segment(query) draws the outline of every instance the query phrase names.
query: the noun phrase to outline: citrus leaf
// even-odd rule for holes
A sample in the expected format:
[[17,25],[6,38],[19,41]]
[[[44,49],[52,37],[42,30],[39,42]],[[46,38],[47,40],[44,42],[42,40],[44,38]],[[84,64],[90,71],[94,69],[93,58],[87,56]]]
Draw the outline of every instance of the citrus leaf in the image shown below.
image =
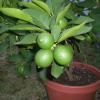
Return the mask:
[[54,38],[54,40],[56,43],[59,37],[60,37],[61,29],[58,25],[56,25],[52,28],[51,33],[51,34]]
[[51,11],[47,4],[42,1],[38,0],[32,0],[33,3],[40,7],[44,10],[50,15],[51,15]]
[[78,18],[74,20],[76,21],[72,21],[74,22],[72,23],[79,24],[83,22],[86,21],[86,23],[89,23],[94,21],[95,20],[91,18],[86,16],[81,16]]
[[85,36],[80,35],[73,37],[79,40],[81,40],[81,41],[86,39]]
[[33,55],[34,55],[32,51],[31,53],[31,50],[25,48],[21,48],[20,53],[20,54],[25,60],[30,61],[33,59]]
[[1,28],[0,29],[0,34],[4,33],[4,32],[8,31],[8,27],[3,27]]
[[10,27],[9,30],[25,30],[23,31],[28,30],[29,30],[41,32],[46,32],[46,31],[42,29],[31,25],[25,24],[20,24],[22,25],[18,25]]
[[70,8],[65,15],[65,17],[69,18],[67,19],[72,19],[72,20],[76,19],[76,17],[74,11]]
[[[51,10],[56,17],[59,12],[59,10],[60,12],[63,7],[63,3],[64,4],[66,3],[64,1],[66,0],[50,0],[46,0],[46,2]],[[66,1],[66,2],[67,2],[68,1]]]
[[96,0],[84,0],[83,2],[79,2],[78,5],[78,6],[86,8],[92,8],[96,6]]
[[51,71],[51,75],[56,78],[58,78],[64,71],[64,67],[56,64],[57,63],[53,63],[52,66]]
[[4,1],[0,0],[0,7],[2,7],[3,2]]
[[[36,25],[42,28],[49,29],[50,20],[50,16],[46,13],[37,9],[24,9],[23,11],[28,14],[32,17],[35,24]],[[44,21],[44,19],[45,19],[45,20]]]
[[16,63],[16,64],[19,63],[23,61],[23,57],[18,53],[14,53],[12,54],[8,57],[9,61]]
[[[79,35],[81,33],[81,34],[84,33],[82,31],[84,31],[84,30],[81,30],[82,27],[85,25],[85,22],[83,22],[82,24],[73,27],[75,27],[70,28],[62,32],[60,38],[59,38],[58,42],[60,42],[75,35],[73,36]],[[81,30],[81,32],[79,30]],[[78,31],[79,31],[79,32]],[[78,32],[78,33],[77,33]]]
[[48,79],[46,73],[47,75],[47,69],[42,69],[42,70],[38,72],[39,78],[43,81],[47,81]]
[[7,33],[3,33],[5,34],[0,35],[0,44],[3,40],[4,42],[4,39],[9,38],[7,37],[11,34]]
[[100,15],[98,14],[96,15],[95,15],[92,17],[96,20],[93,22],[93,32],[98,33],[100,33]]
[[31,2],[19,2],[20,7],[21,6],[24,6],[29,8],[36,9],[43,11],[44,11],[42,8]]
[[23,11],[19,9],[15,8],[0,8],[0,12],[1,12],[6,15],[12,17],[16,18],[29,22],[33,24],[33,20],[31,16]]
[[81,27],[77,32],[75,36],[74,34],[75,37],[77,35],[84,34],[91,31],[92,27],[93,26],[85,26]]
[[17,72],[20,76],[24,77],[28,77],[32,72],[32,69],[31,64],[27,63],[23,64],[18,64],[17,67]]
[[57,24],[62,18],[64,18],[65,15],[69,9],[71,5],[72,4],[68,4],[65,8],[58,13],[56,20]]
[[36,35],[31,34],[27,34],[29,35],[24,36],[22,40],[14,44],[16,45],[20,45],[31,44],[36,43]]

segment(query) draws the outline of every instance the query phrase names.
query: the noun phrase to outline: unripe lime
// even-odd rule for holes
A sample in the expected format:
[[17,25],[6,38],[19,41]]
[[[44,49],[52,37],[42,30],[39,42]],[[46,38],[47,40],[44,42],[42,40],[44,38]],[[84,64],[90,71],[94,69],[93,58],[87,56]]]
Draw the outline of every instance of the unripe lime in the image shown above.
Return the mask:
[[40,68],[46,68],[47,67],[52,63],[53,59],[53,54],[51,50],[47,50],[41,49],[36,53],[35,57],[35,61],[36,65]]
[[53,46],[54,42],[54,39],[51,34],[47,33],[42,33],[38,36],[37,41],[37,42],[40,48],[45,49],[49,49]]
[[54,53],[54,58],[57,63],[61,65],[68,65],[72,62],[73,58],[73,50],[71,46],[67,45],[59,45],[55,48]]

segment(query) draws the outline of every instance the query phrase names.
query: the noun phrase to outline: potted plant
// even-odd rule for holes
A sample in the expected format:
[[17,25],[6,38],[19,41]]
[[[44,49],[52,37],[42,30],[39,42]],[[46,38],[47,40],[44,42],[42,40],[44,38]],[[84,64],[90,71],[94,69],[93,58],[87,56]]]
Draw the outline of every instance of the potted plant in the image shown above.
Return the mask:
[[[12,21],[10,22],[14,24],[6,24],[6,27],[1,27],[2,31],[0,33],[10,32],[10,36],[11,35],[13,34],[15,38],[14,43],[18,48],[17,52],[21,52],[18,54],[24,54],[23,59],[26,57],[28,59],[27,61],[27,65],[31,63],[30,61],[34,61],[30,58],[34,56],[32,55],[28,55],[30,51],[33,52],[33,50],[35,55],[34,60],[37,68],[42,70],[40,73],[40,77],[47,81],[44,81],[48,91],[48,95],[50,100],[67,100],[65,99],[72,100],[74,99],[79,100],[93,100],[96,91],[100,86],[100,71],[93,67],[89,65],[80,63],[78,62],[73,62],[74,50],[76,44],[82,40],[85,40],[86,35],[84,34],[90,32],[92,28],[91,22],[95,21],[91,18],[86,16],[81,16],[76,12],[75,14],[71,8],[72,5],[69,1],[65,3],[64,0],[47,0],[43,2],[42,0],[32,0],[32,2],[19,2],[20,7],[18,8],[3,8],[5,7],[0,8],[0,12],[3,14],[8,16],[12,18],[13,22]],[[19,69],[18,70],[23,73],[24,67],[22,67],[26,64],[26,60],[23,61],[21,60]],[[77,81],[77,80],[81,82],[82,80],[90,80],[83,83],[79,84],[80,86],[74,82]],[[60,83],[65,82],[66,78],[68,83],[66,86]],[[52,80],[46,80],[46,78],[45,73]],[[61,79],[64,78],[64,80],[59,81],[59,79]],[[71,86],[67,86],[70,82]],[[47,74],[47,72],[48,71],[44,69],[49,69]],[[94,78],[93,79],[92,82],[90,79]],[[76,85],[77,86],[73,86],[71,85]]]

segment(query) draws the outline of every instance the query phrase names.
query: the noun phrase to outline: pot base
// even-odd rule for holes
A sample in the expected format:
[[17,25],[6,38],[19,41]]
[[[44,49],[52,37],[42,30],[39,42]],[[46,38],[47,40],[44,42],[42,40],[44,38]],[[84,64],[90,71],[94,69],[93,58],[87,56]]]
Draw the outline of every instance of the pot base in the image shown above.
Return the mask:
[[[100,88],[100,80],[97,80],[99,81],[93,83],[89,85],[81,86],[66,86],[52,81],[48,81],[46,85],[47,87],[48,92],[49,100],[94,100],[96,92],[97,89]],[[94,73],[97,77],[100,77],[100,70],[97,69],[91,66],[91,65],[79,63],[80,62],[74,62],[73,65],[75,65],[77,67],[83,67],[89,70]]]

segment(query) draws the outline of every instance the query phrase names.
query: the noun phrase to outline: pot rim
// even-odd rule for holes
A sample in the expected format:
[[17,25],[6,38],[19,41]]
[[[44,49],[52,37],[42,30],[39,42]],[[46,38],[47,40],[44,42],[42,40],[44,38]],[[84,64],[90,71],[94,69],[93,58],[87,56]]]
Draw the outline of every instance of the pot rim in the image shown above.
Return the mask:
[[[100,88],[100,80],[97,81],[87,85],[77,86],[64,85],[53,81],[48,80],[46,84],[46,86],[50,88],[54,88],[56,90],[60,90],[58,89],[62,90],[61,89],[63,90],[61,91],[66,90],[66,87],[69,92],[71,88],[71,93],[73,88],[73,90],[76,89],[78,90],[80,89],[84,89],[82,91],[88,88],[88,92],[90,90],[94,91],[96,89]],[[100,76],[100,70],[92,66],[93,65],[86,64],[79,62],[74,62],[72,63],[76,65],[76,67],[79,65],[83,65],[78,67],[84,67],[89,70],[93,72],[95,73],[93,74],[96,74],[99,78]],[[76,90],[75,90],[75,91],[76,91]]]

